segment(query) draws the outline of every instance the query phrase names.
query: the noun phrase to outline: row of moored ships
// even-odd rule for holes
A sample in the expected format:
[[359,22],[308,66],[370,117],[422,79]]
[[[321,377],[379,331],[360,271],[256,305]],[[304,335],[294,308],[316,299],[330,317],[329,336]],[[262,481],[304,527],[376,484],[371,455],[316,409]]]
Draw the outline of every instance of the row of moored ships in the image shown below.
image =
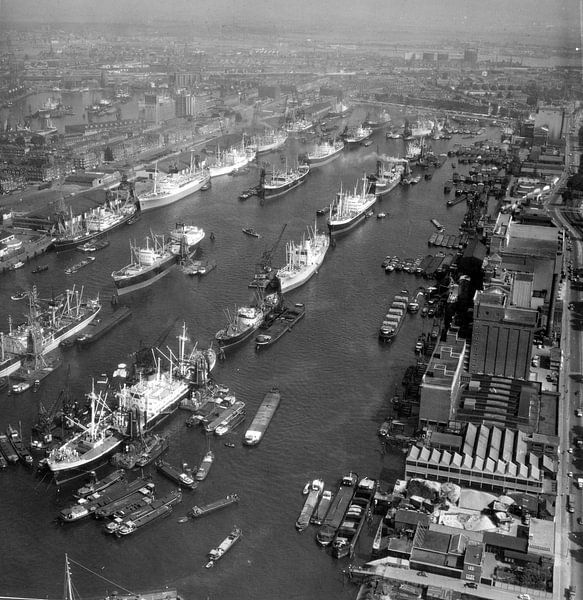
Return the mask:
[[123,382],[112,403],[108,397],[111,390],[107,376],[94,384],[88,396],[90,403],[89,421],[76,423],[78,432],[59,446],[51,450],[46,460],[46,464],[57,480],[62,481],[74,478],[80,472],[87,472],[88,468],[110,455],[123,442],[130,430],[149,431],[172,412],[191,391],[193,381],[208,377],[216,362],[216,352],[211,348],[204,350],[194,349],[187,353],[186,345],[188,340],[184,327],[179,339],[179,355],[158,353],[153,371],[139,374],[132,382]]

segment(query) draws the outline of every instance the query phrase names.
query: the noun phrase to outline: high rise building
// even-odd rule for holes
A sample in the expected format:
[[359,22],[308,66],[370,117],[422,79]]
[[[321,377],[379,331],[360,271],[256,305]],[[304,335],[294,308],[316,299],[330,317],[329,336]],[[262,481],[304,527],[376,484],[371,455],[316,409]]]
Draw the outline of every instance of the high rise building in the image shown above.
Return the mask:
[[175,103],[175,107],[176,117],[186,117],[195,115],[196,111],[196,99],[194,95],[189,93],[184,92],[176,96]]
[[474,298],[474,319],[469,368],[470,372],[508,377],[518,379],[528,379],[529,373],[534,333],[538,323],[538,310],[512,304],[512,300],[522,297],[524,291],[522,283],[514,295],[507,285],[493,285],[482,291],[477,291]]
[[463,61],[469,65],[473,65],[477,64],[478,60],[478,49],[474,48],[466,48],[464,51],[464,56]]

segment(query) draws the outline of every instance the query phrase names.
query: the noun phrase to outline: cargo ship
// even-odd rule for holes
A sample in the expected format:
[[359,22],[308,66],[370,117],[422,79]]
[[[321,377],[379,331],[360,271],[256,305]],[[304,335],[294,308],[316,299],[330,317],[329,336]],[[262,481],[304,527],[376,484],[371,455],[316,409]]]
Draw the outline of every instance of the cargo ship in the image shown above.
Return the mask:
[[365,175],[362,179],[362,187],[359,192],[356,185],[353,192],[338,192],[336,197],[330,208],[330,215],[328,219],[328,228],[331,234],[341,233],[347,231],[364,219],[366,214],[376,202],[377,196],[369,191],[370,184]]
[[128,222],[136,213],[138,209],[132,189],[116,190],[115,196],[109,189],[106,193],[106,200],[103,205],[94,209],[83,218],[73,216],[71,211],[67,218],[67,225],[63,224],[65,220],[61,218],[57,227],[54,232],[53,248],[58,252],[70,250],[104,235],[108,232]]
[[[136,427],[143,432],[149,431],[165,418],[174,412],[180,402],[190,391],[191,379],[195,370],[202,380],[206,380],[216,363],[216,352],[211,348],[204,350],[199,350],[196,346],[187,354],[186,344],[188,340],[185,325],[182,331],[178,337],[179,345],[178,356],[173,353],[163,353],[158,350],[155,354],[155,369],[148,375],[142,375],[132,384],[124,383],[116,395],[119,405],[119,410],[133,413]],[[167,363],[164,367],[162,359]]]
[[278,407],[281,399],[281,395],[278,387],[274,386],[265,395],[250,426],[245,433],[243,442],[247,445],[256,445],[260,442]]
[[359,145],[366,140],[372,135],[373,131],[372,127],[367,127],[361,124],[354,129],[348,131],[343,135],[344,143],[350,147],[354,146]]
[[253,136],[250,144],[246,147],[253,150],[258,154],[270,152],[276,150],[284,145],[288,137],[287,133],[284,131],[278,131],[272,130],[264,133],[264,134]]
[[139,206],[142,211],[163,207],[176,202],[194,193],[202,188],[210,179],[210,174],[208,170],[196,164],[192,155],[191,156],[190,167],[181,173],[171,173],[159,178],[157,168],[154,177],[154,185],[152,190],[139,196]]
[[184,255],[189,254],[195,249],[205,236],[205,231],[201,228],[195,225],[190,225],[183,223],[176,223],[174,229],[170,231],[169,236],[171,243],[171,251],[177,255]]
[[262,199],[272,199],[281,196],[302,184],[310,172],[310,166],[303,164],[293,168],[286,168],[285,170],[273,169],[269,175],[266,174],[262,168],[259,188],[259,194]]
[[270,313],[281,305],[281,295],[278,293],[266,295],[263,299],[259,299],[253,304],[236,308],[234,316],[226,310],[228,322],[226,327],[218,331],[215,336],[221,350],[230,349],[248,339],[262,324]]
[[74,286],[49,302],[39,299],[35,286],[29,293],[29,309],[26,323],[10,328],[9,332],[1,334],[1,343],[3,360],[0,364],[0,376],[15,372],[21,365],[22,357],[32,354],[37,355],[44,355],[58,347],[61,342],[77,334],[92,322],[100,312],[101,308],[99,297],[92,299],[84,299],[82,287],[79,291]]
[[316,535],[316,539],[319,544],[323,546],[327,546],[331,544],[338,529],[342,521],[343,517],[354,494],[356,484],[358,479],[356,474],[352,472],[342,478],[326,515]]
[[383,319],[383,321],[379,330],[379,339],[384,342],[391,342],[397,334],[401,327],[408,309],[409,301],[409,297],[407,292],[404,289],[401,293],[396,295]]
[[315,146],[312,151],[308,152],[307,157],[308,163],[312,168],[322,166],[331,162],[340,156],[345,146],[344,140],[339,139],[335,139],[333,140],[327,140],[320,143]]
[[112,272],[112,278],[118,295],[124,295],[148,286],[159,280],[171,270],[178,263],[178,255],[172,251],[172,243],[166,241],[163,235],[152,234],[146,238],[146,247],[136,247],[130,241],[131,262],[120,270]]
[[231,148],[219,152],[216,161],[208,167],[211,179],[212,178],[233,173],[247,166],[255,157],[255,153],[252,149],[246,150],[242,143],[241,146]]
[[90,414],[88,423],[71,419],[73,426],[77,428],[78,432],[59,446],[52,449],[47,457],[47,466],[57,480],[66,480],[75,478],[108,457],[123,441],[126,431],[125,415],[110,408],[107,401],[109,383],[107,378],[102,378],[97,383],[93,382],[91,392],[87,395],[90,402]]
[[376,173],[368,176],[370,184],[370,191],[377,196],[383,196],[399,185],[404,175],[407,171],[407,165],[405,159],[393,159],[400,162],[389,161],[390,167],[387,166],[384,161],[378,160]]
[[299,287],[305,283],[316,273],[322,264],[330,244],[330,236],[326,233],[318,231],[315,224],[313,229],[309,228],[307,237],[304,235],[299,243],[289,241],[286,247],[286,265],[277,271],[277,276],[279,279],[282,293],[288,292]]

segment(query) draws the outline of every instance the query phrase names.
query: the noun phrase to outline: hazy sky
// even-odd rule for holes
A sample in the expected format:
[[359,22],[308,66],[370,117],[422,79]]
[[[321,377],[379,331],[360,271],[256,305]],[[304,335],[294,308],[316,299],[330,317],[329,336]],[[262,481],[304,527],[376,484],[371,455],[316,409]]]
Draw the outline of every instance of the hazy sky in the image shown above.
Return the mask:
[[579,0],[144,0],[2,0],[0,21],[24,20],[40,22],[100,22],[153,23],[171,20],[191,24],[195,30],[198,25],[250,25],[268,28],[274,24],[280,29],[292,28],[296,30],[304,23],[307,30],[320,29],[327,32],[336,29],[350,28],[353,34],[366,40],[368,31],[374,30],[377,36],[385,30],[388,39],[403,28],[416,28],[421,34],[424,30],[459,31],[466,36],[483,36],[485,32],[532,32],[532,41],[536,43],[546,36],[553,39],[555,44],[567,35],[578,37],[580,29]]

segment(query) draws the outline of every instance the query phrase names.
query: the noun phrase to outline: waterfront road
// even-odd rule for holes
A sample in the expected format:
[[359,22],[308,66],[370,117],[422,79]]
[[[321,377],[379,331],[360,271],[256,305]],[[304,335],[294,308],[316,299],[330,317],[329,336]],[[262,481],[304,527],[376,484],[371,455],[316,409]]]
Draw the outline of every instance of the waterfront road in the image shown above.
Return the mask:
[[[432,573],[425,575],[420,575],[418,571],[382,564],[382,560],[368,563],[375,566],[366,566],[361,568],[349,567],[348,572],[352,572],[355,577],[366,574],[367,577],[377,577],[381,580],[396,582],[401,584],[430,585],[435,588],[439,588],[463,595],[468,598],[478,598],[488,600],[517,600],[521,594],[528,593],[531,600],[551,600],[552,596],[547,592],[504,585],[491,586],[484,584],[478,584],[476,588],[468,587],[466,581]],[[378,596],[379,600],[396,597],[392,594],[384,596]]]
[[[583,528],[576,519],[583,518],[583,508],[582,491],[575,486],[577,476],[583,476],[583,451],[576,448],[574,440],[577,435],[582,436],[583,420],[574,415],[583,402],[583,286],[571,284],[570,278],[563,277],[559,291],[563,306],[561,337],[562,361],[559,382],[560,399],[558,416],[560,444],[560,463],[557,475],[557,500],[555,508],[555,560],[553,600],[565,600],[566,590],[570,585],[575,586],[583,580],[581,557],[583,541]],[[579,239],[582,235],[570,224],[560,199],[556,193],[549,198],[547,210],[558,227],[563,227],[572,241],[570,251],[568,242],[564,247],[562,272],[566,275],[569,260],[573,269],[583,265],[583,244]],[[566,169],[555,189],[559,189],[568,175],[570,163],[570,136],[566,135]],[[574,129],[578,130],[581,118],[577,113],[572,120]],[[573,512],[568,511],[568,499],[573,507]]]
[[[558,544],[556,554],[561,571],[560,576],[562,584],[556,586],[559,593],[557,597],[564,598],[564,589],[583,580],[583,570],[580,558],[583,539],[583,527],[578,523],[578,519],[583,518],[583,504],[582,491],[576,487],[577,477],[583,477],[583,450],[577,448],[575,440],[581,433],[583,419],[576,416],[576,411],[582,405],[583,387],[583,292],[565,279],[563,283],[564,305],[561,346],[563,350],[563,366],[560,381],[561,399],[559,413],[561,448],[561,462],[557,480],[556,531]],[[583,242],[573,240],[571,255],[573,266],[583,265]],[[574,512],[569,512],[569,504]]]

